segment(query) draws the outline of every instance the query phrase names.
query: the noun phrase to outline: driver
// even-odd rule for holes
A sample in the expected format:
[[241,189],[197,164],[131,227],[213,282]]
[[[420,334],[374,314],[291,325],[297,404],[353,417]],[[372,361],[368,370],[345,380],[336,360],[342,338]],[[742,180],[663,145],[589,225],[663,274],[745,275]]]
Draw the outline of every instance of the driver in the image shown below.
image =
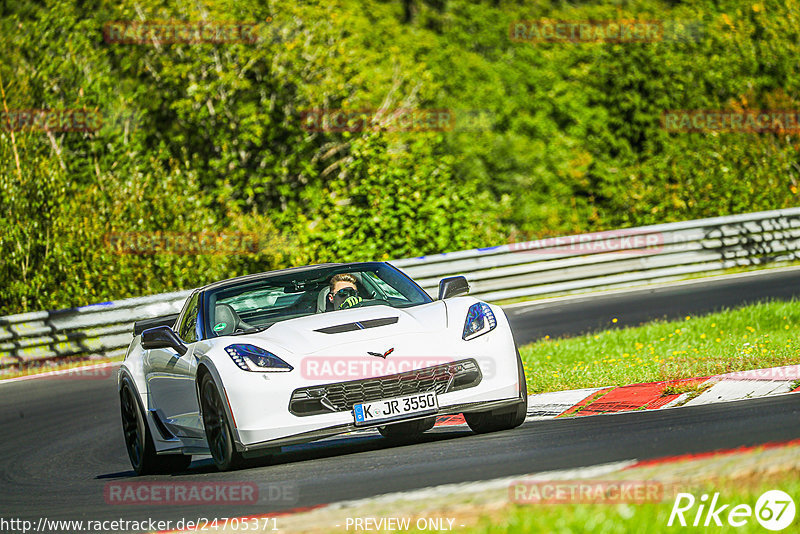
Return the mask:
[[330,281],[330,291],[327,298],[333,303],[334,310],[337,310],[349,308],[359,303],[363,300],[358,294],[356,283],[357,281],[354,275],[347,273],[341,273],[333,276]]

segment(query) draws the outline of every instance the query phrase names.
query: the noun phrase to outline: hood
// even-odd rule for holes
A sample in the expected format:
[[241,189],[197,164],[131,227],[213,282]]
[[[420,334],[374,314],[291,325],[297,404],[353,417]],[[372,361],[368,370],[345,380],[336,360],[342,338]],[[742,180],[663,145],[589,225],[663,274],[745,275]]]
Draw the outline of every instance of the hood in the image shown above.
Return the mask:
[[408,308],[394,308],[384,305],[322,313],[276,323],[266,330],[252,335],[230,337],[240,343],[251,342],[268,350],[272,347],[296,354],[339,353],[345,349],[344,345],[367,342],[389,337],[406,338],[410,336],[442,331],[447,325],[447,313],[445,304],[440,300],[430,303]]

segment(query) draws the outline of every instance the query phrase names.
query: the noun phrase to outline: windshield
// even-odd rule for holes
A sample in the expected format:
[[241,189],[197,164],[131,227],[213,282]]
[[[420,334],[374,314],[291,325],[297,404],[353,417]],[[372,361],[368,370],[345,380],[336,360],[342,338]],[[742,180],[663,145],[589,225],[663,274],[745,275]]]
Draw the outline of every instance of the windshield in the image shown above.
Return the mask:
[[355,281],[355,289],[347,289],[354,299],[348,299],[347,308],[382,305],[398,308],[403,308],[431,302],[431,297],[400,271],[383,262],[334,266],[329,268],[286,274],[219,288],[207,293],[208,323],[206,330],[211,337],[258,331],[267,328],[276,322],[320,313],[334,313],[337,309],[337,300],[329,296],[331,279],[336,275],[349,274]]

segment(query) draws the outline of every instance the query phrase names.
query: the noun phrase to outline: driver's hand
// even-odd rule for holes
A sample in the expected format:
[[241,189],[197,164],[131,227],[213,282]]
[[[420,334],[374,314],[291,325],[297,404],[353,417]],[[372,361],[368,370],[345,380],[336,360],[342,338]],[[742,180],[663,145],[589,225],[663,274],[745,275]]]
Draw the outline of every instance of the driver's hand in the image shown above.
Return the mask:
[[359,303],[363,300],[360,296],[350,296],[341,303],[340,308],[341,309],[349,308]]

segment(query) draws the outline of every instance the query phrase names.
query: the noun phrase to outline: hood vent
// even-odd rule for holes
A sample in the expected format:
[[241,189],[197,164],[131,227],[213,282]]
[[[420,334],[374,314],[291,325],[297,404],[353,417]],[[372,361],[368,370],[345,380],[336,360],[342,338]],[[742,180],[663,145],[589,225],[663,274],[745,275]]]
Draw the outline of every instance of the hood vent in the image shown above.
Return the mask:
[[384,318],[372,319],[326,327],[314,330],[317,332],[328,334],[334,334],[360,330],[388,325],[397,323],[400,317],[388,317]]

